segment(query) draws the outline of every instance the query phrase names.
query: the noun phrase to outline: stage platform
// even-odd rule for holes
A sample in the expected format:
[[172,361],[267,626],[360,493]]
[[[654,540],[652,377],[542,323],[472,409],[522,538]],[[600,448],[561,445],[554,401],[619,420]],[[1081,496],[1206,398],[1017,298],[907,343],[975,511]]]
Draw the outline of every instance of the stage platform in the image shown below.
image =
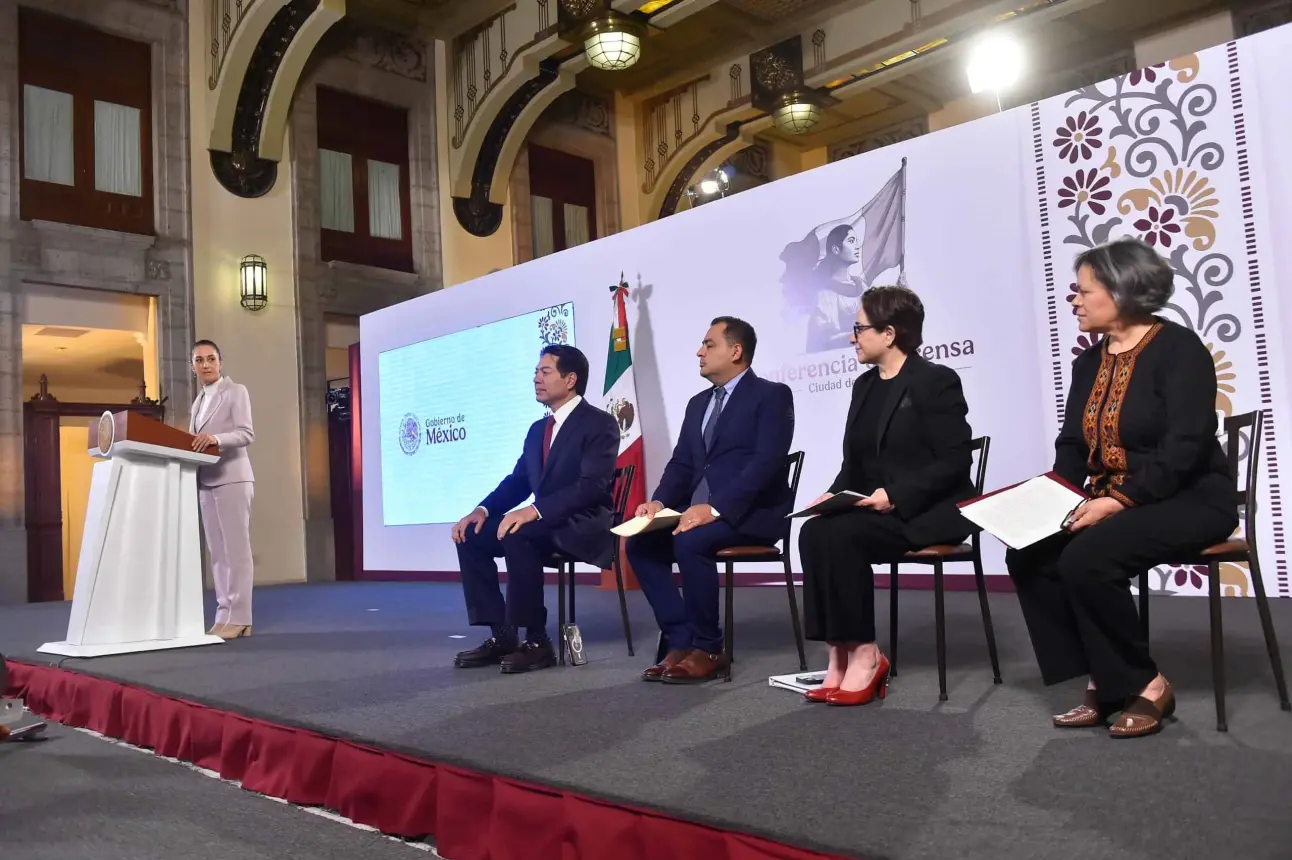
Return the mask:
[[[590,663],[518,676],[452,668],[452,653],[477,644],[482,634],[466,625],[459,586],[439,583],[368,583],[259,588],[253,638],[205,648],[56,662],[35,649],[65,633],[66,603],[0,609],[0,650],[43,686],[44,703],[69,713],[86,711],[88,675],[280,726],[295,727],[440,766],[439,822],[469,813],[472,803],[493,804],[493,825],[521,840],[539,824],[501,802],[497,789],[445,803],[446,775],[485,774],[552,791],[566,806],[590,798],[599,809],[623,808],[830,855],[870,860],[1200,857],[1285,858],[1292,855],[1292,715],[1279,708],[1252,600],[1225,601],[1230,731],[1215,731],[1205,599],[1154,598],[1154,652],[1179,697],[1178,720],[1157,737],[1118,743],[1099,730],[1055,730],[1048,717],[1080,701],[1081,683],[1046,689],[1040,683],[1014,596],[991,595],[1005,684],[992,684],[975,594],[947,594],[950,702],[938,703],[931,592],[903,592],[899,673],[886,701],[858,709],[810,705],[792,692],[768,687],[767,676],[796,671],[796,662],[783,588],[738,588],[735,680],[691,688],[643,683],[637,674],[651,662],[656,634],[642,595],[630,595],[638,656],[627,657],[614,593],[580,586],[579,615]],[[447,860],[508,857],[548,860],[544,848],[454,849],[436,834]],[[1272,601],[1286,665],[1292,662],[1292,601]],[[809,856],[760,843],[709,856],[735,858]],[[681,850],[646,851],[639,840],[621,857],[700,856]],[[597,858],[585,844],[554,857]],[[811,647],[808,661],[817,669],[824,651]],[[137,715],[122,732],[142,732]],[[116,700],[154,701],[128,692]],[[878,635],[888,642],[884,610]]]

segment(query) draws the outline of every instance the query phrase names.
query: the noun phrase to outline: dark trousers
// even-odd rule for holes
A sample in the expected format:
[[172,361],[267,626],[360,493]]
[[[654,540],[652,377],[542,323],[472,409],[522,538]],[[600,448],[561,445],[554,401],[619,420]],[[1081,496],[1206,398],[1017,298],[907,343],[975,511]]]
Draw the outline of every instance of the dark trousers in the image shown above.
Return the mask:
[[[628,558],[671,651],[698,648],[710,653],[720,653],[723,647],[723,637],[719,617],[719,584],[716,555],[719,550],[732,546],[761,544],[767,541],[743,535],[727,522],[719,520],[675,536],[665,529],[631,537],[627,543]],[[680,594],[673,580],[672,569],[674,563],[678,565],[683,585]]]
[[[486,626],[503,624],[528,628],[532,635],[545,628],[547,615],[543,593],[543,563],[551,557],[554,547],[551,538],[551,528],[546,521],[540,520],[524,525],[500,541],[497,536],[501,517],[490,517],[478,533],[468,526],[464,543],[456,545],[470,625]],[[505,602],[500,587],[496,558],[505,558],[508,580]]]
[[1158,674],[1130,589],[1131,580],[1152,567],[1193,555],[1212,544],[1229,538],[1237,524],[1237,517],[1196,496],[1180,495],[1162,502],[1130,508],[1075,534],[1060,534],[1020,551],[1008,550],[1005,560],[1020,602],[1044,683],[1050,685],[1089,675],[1103,701],[1115,702],[1140,693]]
[[800,532],[799,547],[803,567],[804,627],[806,639],[836,643],[870,643],[875,641],[875,605],[873,564],[897,560],[912,547],[902,534],[903,523],[896,516],[865,509],[814,517],[805,521]]

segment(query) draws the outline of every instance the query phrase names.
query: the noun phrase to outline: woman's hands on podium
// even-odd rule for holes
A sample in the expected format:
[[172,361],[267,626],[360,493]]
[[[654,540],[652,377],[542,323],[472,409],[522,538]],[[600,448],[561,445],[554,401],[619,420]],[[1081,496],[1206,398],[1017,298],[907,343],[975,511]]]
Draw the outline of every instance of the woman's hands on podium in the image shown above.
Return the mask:
[[194,437],[192,444],[192,449],[199,453],[205,451],[207,448],[218,445],[218,440],[212,434],[199,434]]

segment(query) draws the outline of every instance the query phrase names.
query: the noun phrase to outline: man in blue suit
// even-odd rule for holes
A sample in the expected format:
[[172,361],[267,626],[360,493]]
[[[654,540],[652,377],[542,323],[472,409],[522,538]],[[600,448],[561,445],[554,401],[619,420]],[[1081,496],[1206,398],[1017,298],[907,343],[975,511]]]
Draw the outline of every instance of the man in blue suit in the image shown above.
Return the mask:
[[[589,367],[586,357],[575,346],[553,345],[543,349],[534,377],[536,399],[548,407],[550,415],[530,426],[521,455],[513,470],[475,510],[453,526],[470,624],[491,627],[491,636],[478,647],[457,654],[455,666],[469,668],[500,664],[502,673],[519,673],[550,667],[557,659],[545,625],[547,614],[543,597],[543,566],[555,549],[600,568],[609,567],[612,555],[613,486],[620,435],[615,418],[584,401]],[[496,560],[505,557],[508,575],[506,601],[501,593]],[[512,511],[532,494],[534,503]],[[525,628],[525,640],[518,639],[521,627]]]
[[[719,586],[716,552],[730,546],[773,543],[783,535],[784,519],[794,505],[788,485],[787,456],[794,433],[793,395],[787,385],[759,378],[750,368],[756,347],[756,332],[746,321],[726,316],[714,319],[697,354],[701,374],[711,385],[689,401],[677,444],[652,500],[637,509],[636,516],[653,516],[666,506],[684,513],[675,531],[658,530],[635,536],[627,544],[628,557],[668,644],[664,660],[643,672],[644,680],[696,684],[714,678],[725,668],[718,608]],[[677,563],[683,583],[680,595],[672,577],[672,564]]]

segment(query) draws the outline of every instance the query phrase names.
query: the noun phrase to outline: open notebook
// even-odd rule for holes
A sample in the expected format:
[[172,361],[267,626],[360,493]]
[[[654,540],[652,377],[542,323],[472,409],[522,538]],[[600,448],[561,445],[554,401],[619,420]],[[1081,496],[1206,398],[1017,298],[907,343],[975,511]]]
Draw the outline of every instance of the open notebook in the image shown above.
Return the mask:
[[958,504],[960,511],[966,518],[997,538],[1009,548],[1022,549],[1060,532],[1075,509],[1089,497],[1056,474],[1048,473],[1023,482]]

